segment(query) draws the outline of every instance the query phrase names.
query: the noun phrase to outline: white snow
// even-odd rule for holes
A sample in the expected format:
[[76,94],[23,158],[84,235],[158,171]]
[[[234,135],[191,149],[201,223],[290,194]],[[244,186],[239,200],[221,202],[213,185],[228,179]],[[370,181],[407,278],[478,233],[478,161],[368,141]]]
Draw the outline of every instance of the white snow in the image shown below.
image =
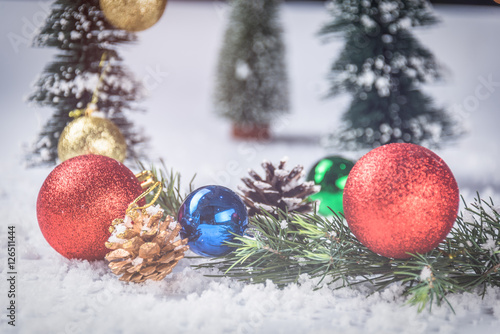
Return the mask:
[[[47,244],[37,225],[35,205],[39,189],[51,169],[22,169],[21,144],[31,140],[50,115],[50,110],[30,108],[22,99],[30,90],[29,86],[55,53],[48,49],[31,49],[22,31],[31,29],[26,22],[37,22],[42,2],[1,1],[0,6],[0,36],[16,33],[21,39],[16,48],[7,37],[0,40],[0,93],[2,104],[0,135],[2,150],[0,188],[0,211],[3,219],[0,234],[0,333],[142,333],[146,329],[153,332],[194,333],[447,333],[496,332],[500,325],[500,289],[487,289],[484,299],[477,294],[452,294],[448,298],[456,313],[445,307],[433,307],[432,312],[417,313],[415,308],[407,305],[400,284],[378,293],[366,285],[335,290],[336,284],[314,290],[318,281],[301,277],[300,284],[279,289],[273,284],[249,285],[226,278],[218,279],[203,276],[215,272],[207,270],[193,270],[189,265],[200,263],[204,259],[183,259],[165,280],[138,285],[121,283],[110,271],[105,263],[69,260],[59,255]],[[329,100],[322,99],[329,88],[325,80],[332,61],[341,49],[342,41],[336,40],[325,46],[316,36],[321,24],[329,20],[329,14],[321,3],[285,3],[282,13],[290,81],[292,114],[277,120],[274,130],[275,140],[268,144],[230,141],[230,125],[213,114],[211,97],[217,56],[228,11],[220,12],[225,2],[180,2],[170,1],[160,23],[139,34],[139,43],[124,46],[119,50],[137,78],[149,84],[149,98],[141,104],[148,112],[133,116],[133,121],[151,137],[151,162],[164,157],[167,166],[181,172],[184,186],[196,172],[195,185],[220,184],[235,189],[248,168],[257,169],[264,158],[275,163],[286,153],[290,158],[289,166],[301,164],[308,170],[320,159],[330,154],[338,154],[357,160],[364,152],[346,152],[326,151],[317,144],[321,136],[336,128],[349,102],[348,95]],[[471,131],[454,146],[436,151],[447,163],[455,175],[465,199],[470,202],[478,190],[484,199],[492,196],[497,206],[500,202],[500,151],[499,147],[500,101],[498,55],[499,9],[491,7],[435,6],[442,21],[440,25],[418,31],[417,36],[449,70],[445,82],[423,88],[441,105],[451,108]],[[18,276],[16,301],[18,306],[16,328],[7,325],[6,239],[8,225],[16,225]],[[489,96],[481,99],[475,95],[477,91]],[[167,78],[150,69],[169,73]]]
[[140,264],[142,264],[142,263],[144,259],[139,257],[137,257],[133,260],[132,260],[131,264],[134,266],[136,266]]
[[290,181],[282,187],[282,191],[285,192],[287,192],[295,188],[300,185],[303,181],[302,179],[293,179]]
[[269,205],[261,203],[255,203],[256,207],[260,208],[269,212],[273,212],[273,211],[275,208]]
[[75,40],[77,40],[81,38],[82,36],[83,35],[79,32],[75,31],[71,31],[70,34],[70,39]]
[[168,228],[170,230],[174,230],[178,223],[178,222],[174,220],[170,222]]
[[432,277],[432,271],[430,267],[428,266],[424,266],[421,271],[420,276],[420,280],[423,281],[429,281]]
[[[116,224],[113,231],[108,239],[108,242],[122,244],[126,242],[126,239],[119,238],[118,235],[125,232],[127,229],[127,227],[131,227],[130,223],[126,221],[126,218],[122,223]],[[125,217],[130,219],[128,216]]]
[[495,238],[492,236],[488,234],[487,237],[486,242],[480,245],[482,249],[489,251],[490,255],[492,256],[497,252],[498,252],[500,248],[499,247]]
[[372,19],[368,16],[366,15],[362,15],[360,19],[360,20],[364,27],[368,30],[373,28],[377,26],[377,23]]
[[236,70],[235,68],[236,74],[236,78],[238,78],[240,80],[246,80],[251,72],[249,67],[247,63],[241,60],[239,60],[236,64]]
[[146,213],[151,216],[156,215],[159,211],[163,212],[163,210],[158,204],[156,205],[151,206],[147,208],[146,209]]
[[299,207],[303,200],[299,198],[294,197],[292,198],[288,198],[284,197],[282,200],[290,210],[294,210]]
[[357,82],[360,86],[364,86],[368,88],[370,88],[375,80],[375,74],[373,71],[369,70],[364,70],[360,76],[358,78]]
[[147,226],[143,226],[141,230],[141,234],[140,234],[142,237],[143,233],[147,232],[151,230],[151,228]]
[[125,226],[129,228],[133,226],[133,222],[131,217],[129,215],[125,215],[123,222]]
[[328,233],[329,237],[334,238],[338,235],[337,234],[335,231],[331,231]]
[[384,76],[377,78],[377,80],[375,82],[375,86],[377,90],[379,96],[384,97],[384,96],[388,96],[390,93],[390,82],[388,77]]
[[282,169],[276,169],[274,172],[275,176],[282,178],[288,176],[290,172],[291,171],[289,171]]
[[272,188],[272,185],[268,183],[261,181],[254,181],[253,183],[255,187],[256,187],[261,190],[264,190]]

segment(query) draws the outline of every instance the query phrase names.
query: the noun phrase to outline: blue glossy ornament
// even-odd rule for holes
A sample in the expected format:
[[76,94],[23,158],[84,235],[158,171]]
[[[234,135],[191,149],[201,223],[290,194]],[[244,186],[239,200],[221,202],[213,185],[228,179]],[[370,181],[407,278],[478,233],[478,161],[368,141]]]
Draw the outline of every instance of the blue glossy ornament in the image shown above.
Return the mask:
[[226,187],[214,185],[209,185],[197,189],[187,196],[180,208],[178,214],[178,220],[182,227],[180,234],[182,238],[188,238],[188,244],[191,250],[200,255],[212,257],[224,255],[232,251],[234,249],[223,244],[227,241],[233,241],[234,236],[231,232],[242,236],[248,224],[248,216],[246,207],[238,195],[234,192]]

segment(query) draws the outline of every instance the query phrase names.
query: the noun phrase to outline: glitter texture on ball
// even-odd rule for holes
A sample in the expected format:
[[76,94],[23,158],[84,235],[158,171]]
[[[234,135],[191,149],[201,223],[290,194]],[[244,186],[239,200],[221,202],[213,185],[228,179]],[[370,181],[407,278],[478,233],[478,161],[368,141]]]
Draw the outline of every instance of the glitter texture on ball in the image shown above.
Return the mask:
[[52,248],[67,258],[73,258],[91,260],[102,260],[108,251],[104,245],[110,235],[109,228],[114,218],[123,218],[129,204],[137,198],[142,192],[141,185],[133,173],[126,166],[115,160],[101,155],[83,155],[68,160],[57,166],[46,179],[39,192],[37,202],[37,219],[43,235]]
[[88,116],[84,116],[74,120],[67,125],[62,132],[58,144],[58,157],[62,162],[79,155],[93,154],[106,156],[122,162],[126,159],[127,145],[124,137],[117,126],[110,120],[103,118]]
[[99,3],[100,7],[108,21],[117,28],[132,32],[142,31],[148,29],[159,21],[163,14],[168,0],[100,0]]
[[459,190],[455,179],[450,169],[442,159],[430,150],[414,144],[399,143],[382,146],[371,151],[361,158],[351,170],[344,191],[344,213],[350,228],[359,241],[374,252],[387,257],[402,259],[409,258],[411,254],[428,252],[435,248],[444,239],[451,229],[457,216],[459,201]]

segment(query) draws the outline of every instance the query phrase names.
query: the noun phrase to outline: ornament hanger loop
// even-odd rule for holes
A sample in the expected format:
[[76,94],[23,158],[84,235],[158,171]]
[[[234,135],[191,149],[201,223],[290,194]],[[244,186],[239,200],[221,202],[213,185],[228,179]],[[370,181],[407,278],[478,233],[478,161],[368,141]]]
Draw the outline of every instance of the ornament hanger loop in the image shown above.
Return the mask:
[[[153,185],[151,186],[132,202],[129,206],[126,212],[126,214],[133,210],[142,210],[147,208],[151,206],[156,202],[160,195],[163,187],[162,182],[158,181],[155,181]],[[141,207],[134,207],[137,203],[157,187],[159,187],[151,202]]]
[[105,62],[107,57],[107,53],[103,52],[101,59],[99,63],[99,70],[102,71],[99,77],[98,82],[93,92],[91,100],[84,109],[76,109],[70,112],[69,116],[73,118],[77,118],[83,116],[90,116],[97,109],[98,97],[99,90],[104,78],[108,71],[110,67],[109,60],[103,70],[104,61]]

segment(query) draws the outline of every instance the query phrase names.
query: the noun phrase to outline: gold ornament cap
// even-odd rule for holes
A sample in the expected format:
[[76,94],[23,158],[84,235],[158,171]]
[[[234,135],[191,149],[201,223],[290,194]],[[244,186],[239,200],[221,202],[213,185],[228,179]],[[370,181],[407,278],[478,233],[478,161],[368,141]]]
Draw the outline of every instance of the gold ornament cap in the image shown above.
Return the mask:
[[113,122],[108,119],[90,116],[84,116],[76,119],[69,123],[64,129],[60,136],[58,144],[58,155],[61,162],[80,155],[91,154],[101,155],[109,157],[121,162],[125,161],[127,150],[127,145],[124,137],[117,126]]
[[108,21],[117,28],[133,32],[145,30],[154,25],[162,16],[168,0],[99,0],[100,7]]

